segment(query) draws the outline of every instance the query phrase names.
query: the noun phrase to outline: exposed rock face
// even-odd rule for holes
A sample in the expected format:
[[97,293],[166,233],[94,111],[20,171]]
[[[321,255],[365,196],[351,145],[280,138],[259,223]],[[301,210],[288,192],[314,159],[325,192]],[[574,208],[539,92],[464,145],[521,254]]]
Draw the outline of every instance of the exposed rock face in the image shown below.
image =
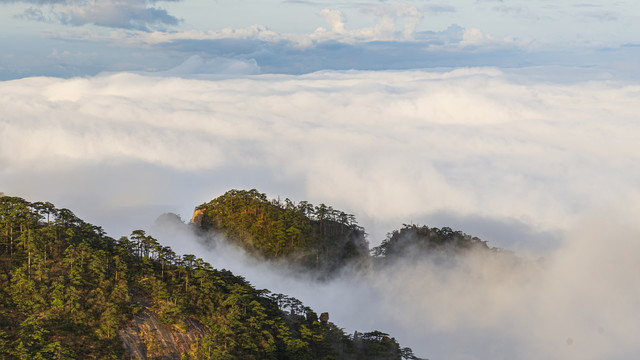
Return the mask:
[[194,210],[191,222],[199,227],[203,226],[202,225],[202,219],[204,215],[204,212],[201,210],[198,209]]
[[145,307],[133,319],[130,326],[118,332],[123,340],[124,346],[132,359],[143,360],[149,359],[176,360],[180,360],[181,354],[189,352],[191,344],[194,340],[204,337],[208,332],[205,326],[192,319],[186,319],[184,322],[184,329],[180,329],[175,326],[170,326],[162,324],[154,313]]

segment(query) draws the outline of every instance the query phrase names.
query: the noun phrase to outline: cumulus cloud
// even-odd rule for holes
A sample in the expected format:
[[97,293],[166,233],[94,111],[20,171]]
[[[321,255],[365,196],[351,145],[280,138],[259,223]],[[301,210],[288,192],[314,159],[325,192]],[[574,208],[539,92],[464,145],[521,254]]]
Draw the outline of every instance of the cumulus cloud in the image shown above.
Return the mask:
[[390,7],[379,7],[362,10],[365,12],[373,14],[378,18],[378,22],[374,28],[374,32],[380,36],[391,36],[397,32],[397,21],[399,20],[404,22],[404,28],[402,31],[404,38],[410,38],[413,33],[416,26],[422,20],[423,14],[418,8],[409,5],[405,3],[393,2]]
[[[426,223],[447,213],[460,215],[456,219],[479,217],[517,221],[544,232],[567,228],[583,210],[615,202],[625,204],[637,198],[638,123],[638,85],[620,85],[603,81],[563,84],[534,82],[493,69],[462,69],[449,72],[320,72],[301,76],[265,75],[205,80],[156,77],[124,74],[72,79],[32,78],[1,83],[0,158],[3,192],[27,195],[36,188],[57,186],[59,194],[76,191],[77,185],[46,182],[47,175],[36,176],[33,171],[55,174],[62,179],[66,170],[81,180],[83,168],[137,166],[162,180],[197,178],[185,210],[232,187],[249,186],[296,199],[329,203],[360,216],[366,225],[381,222],[394,226],[409,221]],[[379,225],[375,241],[389,229]],[[179,195],[172,195],[170,202],[181,202]],[[143,192],[153,193],[153,184]],[[189,189],[175,189],[180,195]],[[156,194],[163,197],[166,187]]]
[[323,28],[317,29],[310,37],[314,40],[324,40],[331,39],[343,41],[349,43],[357,41],[368,41],[405,40],[412,39],[415,28],[422,20],[423,14],[418,8],[404,3],[394,2],[389,6],[366,7],[362,9],[362,13],[374,16],[376,20],[375,26],[354,30],[345,31],[345,16],[338,10],[323,9],[320,14],[325,20],[330,28],[330,32]]
[[[416,69],[433,67],[488,66],[522,66],[589,62],[592,67],[595,56],[568,57],[566,53],[558,54],[547,52],[531,53],[531,41],[507,37],[498,37],[476,28],[467,28],[454,24],[440,31],[416,30],[425,13],[453,10],[446,8],[431,9],[427,7],[420,8],[403,3],[394,2],[386,5],[364,7],[361,12],[373,19],[372,25],[349,29],[347,18],[340,10],[324,8],[317,14],[325,20],[326,25],[306,34],[293,34],[277,32],[267,26],[255,24],[244,28],[225,28],[217,30],[182,30],[169,32],[157,29],[144,21],[133,24],[130,17],[110,16],[108,11],[85,11],[77,18],[78,11],[69,11],[63,17],[65,22],[79,24],[95,15],[95,23],[106,21],[121,28],[109,31],[99,28],[77,27],[47,30],[44,35],[50,39],[74,40],[76,44],[111,45],[110,51],[95,54],[95,71],[86,72],[84,67],[63,66],[54,63],[43,64],[42,68],[56,68],[61,70],[51,74],[67,76],[93,75],[102,71],[166,71],[195,55],[207,61],[224,58],[256,64],[262,73],[302,74],[320,70],[363,70]],[[29,16],[52,21],[51,15],[38,10]],[[31,70],[35,74],[48,73],[44,70]],[[102,61],[110,57],[114,61]],[[131,30],[137,27],[143,30]]]
[[58,0],[28,0],[24,2],[36,5],[25,10],[21,17],[33,20],[52,22],[56,21],[68,25],[78,26],[89,24],[113,28],[136,29],[134,30],[148,31],[153,28],[159,28],[169,25],[177,25],[180,20],[163,9],[155,6],[157,0],[128,0],[124,1],[104,0],[91,0],[87,1],[81,0],[62,1]]
[[[169,33],[157,31],[147,32],[116,30],[105,33],[86,28],[71,28],[64,31],[48,31],[47,36],[54,39],[81,41],[85,44],[96,44],[93,71],[75,67],[64,68],[64,73],[51,72],[51,68],[60,68],[59,63],[42,64],[40,69],[30,71],[34,74],[54,74],[58,76],[77,76],[92,75],[105,71],[165,71],[175,67],[193,56],[199,57],[206,62],[213,62],[222,58],[253,64],[261,73],[300,74],[323,70],[398,70],[446,67],[509,66],[558,64],[558,56],[545,52],[541,54],[532,53],[522,48],[522,43],[507,39],[497,39],[481,32],[479,37],[469,37],[463,42],[466,29],[453,25],[442,31],[424,31],[414,32],[412,40],[373,41],[374,37],[363,37],[358,40],[354,33],[359,30],[346,30],[341,34],[324,30],[302,36],[284,35],[258,25],[240,29],[225,29],[218,31],[193,31]],[[615,60],[625,63],[634,59],[634,49],[626,48],[627,55],[617,50]],[[560,64],[574,62],[577,56],[562,53]],[[576,61],[588,61],[591,66],[596,56],[591,50],[592,56],[580,56]],[[105,50],[103,43],[110,43],[110,47]],[[608,56],[614,58],[612,51],[607,51]]]
[[[546,53],[542,55],[529,53],[527,42],[509,38],[498,38],[474,28],[466,29],[458,25],[452,25],[441,31],[415,31],[415,25],[423,14],[415,8],[394,2],[393,6],[368,9],[378,20],[374,26],[355,29],[348,29],[345,15],[338,10],[324,9],[318,14],[324,18],[329,28],[321,27],[308,34],[283,34],[261,25],[253,25],[245,28],[202,31],[198,30],[170,32],[156,31],[143,32],[118,29],[107,33],[85,28],[74,28],[63,31],[50,31],[46,33],[49,38],[103,43],[108,42],[122,54],[111,67],[99,69],[103,71],[120,70],[127,67],[132,71],[166,70],[193,56],[198,56],[207,61],[220,58],[230,58],[247,63],[255,63],[262,73],[302,74],[322,70],[384,70],[395,69],[399,70],[434,67],[485,66],[517,66],[534,64],[543,65],[550,62],[557,63],[557,58]],[[563,61],[570,61],[564,55]]]
[[[324,19],[330,29],[321,27],[309,34],[284,34],[273,31],[267,26],[255,24],[245,28],[228,28],[207,31],[197,30],[169,32],[163,31],[148,31],[142,32],[120,31],[113,31],[108,36],[94,32],[90,34],[85,32],[82,39],[89,40],[106,40],[110,39],[130,45],[143,44],[156,44],[169,43],[182,40],[202,40],[245,39],[256,40],[271,43],[290,43],[297,47],[306,47],[316,44],[329,41],[338,41],[351,44],[360,42],[413,40],[415,28],[422,19],[423,13],[415,7],[402,3],[394,3],[389,7],[368,7],[363,12],[376,18],[374,26],[351,30],[346,29],[347,19],[341,11],[327,8],[320,11],[318,15]],[[60,32],[55,36],[66,38],[78,38],[71,32]],[[72,13],[62,20],[72,22]],[[89,11],[82,15],[83,19],[89,17]],[[116,27],[127,28],[127,26],[112,26]],[[102,15],[106,20],[106,15]]]
[[338,33],[343,33],[345,30],[345,17],[341,12],[337,10],[333,10],[325,8],[319,13],[325,20],[330,27],[331,31]]

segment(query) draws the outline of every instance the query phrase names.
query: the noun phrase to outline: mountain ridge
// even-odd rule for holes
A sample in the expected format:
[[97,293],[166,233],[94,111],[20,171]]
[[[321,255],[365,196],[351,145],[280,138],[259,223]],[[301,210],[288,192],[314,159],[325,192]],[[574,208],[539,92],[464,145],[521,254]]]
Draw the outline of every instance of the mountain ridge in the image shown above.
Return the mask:
[[[50,203],[29,202],[19,197],[0,197],[0,305],[0,357],[7,359],[41,358],[46,359],[117,359],[136,358],[159,359],[362,359],[417,359],[410,348],[401,348],[394,338],[380,331],[348,334],[328,320],[328,315],[316,313],[294,298],[256,289],[245,279],[226,270],[219,270],[192,254],[179,255],[142,230],[134,230],[130,236],[116,240],[106,235],[100,227],[84,222],[67,209],[58,209]],[[169,338],[182,338],[174,343]]]

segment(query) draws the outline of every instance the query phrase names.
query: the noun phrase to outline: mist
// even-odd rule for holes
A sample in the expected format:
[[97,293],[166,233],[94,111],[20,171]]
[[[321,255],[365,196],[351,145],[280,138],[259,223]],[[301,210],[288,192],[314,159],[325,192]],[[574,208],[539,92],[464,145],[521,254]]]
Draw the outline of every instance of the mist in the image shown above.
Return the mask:
[[405,257],[367,268],[348,269],[327,281],[321,281],[285,265],[260,261],[247,255],[240,249],[228,244],[220,234],[195,235],[194,228],[179,222],[158,220],[152,228],[152,234],[163,242],[176,244],[179,252],[193,253],[219,268],[225,268],[243,276],[255,286],[298,298],[317,312],[329,312],[330,319],[348,333],[378,330],[391,334],[404,346],[410,346],[418,356],[436,359],[635,359],[640,353],[637,337],[640,327],[636,320],[640,310],[640,265],[636,255],[640,249],[638,230],[630,215],[612,210],[607,214],[591,214],[582,218],[576,227],[567,232],[560,247],[543,258],[531,258],[505,252],[474,251],[451,256],[444,261],[429,256]]

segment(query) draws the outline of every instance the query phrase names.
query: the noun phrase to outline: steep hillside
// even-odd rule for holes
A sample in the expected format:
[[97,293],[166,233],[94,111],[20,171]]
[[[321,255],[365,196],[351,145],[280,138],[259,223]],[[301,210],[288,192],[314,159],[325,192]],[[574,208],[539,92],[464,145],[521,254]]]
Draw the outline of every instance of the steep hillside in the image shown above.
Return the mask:
[[[400,347],[392,337],[378,331],[348,335],[328,320],[328,314],[319,315],[293,298],[255,289],[243,278],[224,270],[217,270],[195,255],[178,255],[141,230],[116,240],[105,235],[101,228],[82,221],[67,209],[57,209],[51,203],[28,202],[20,198],[3,196],[0,200],[0,359],[351,359],[415,359],[410,349]],[[335,231],[341,227],[320,221],[309,226],[322,234]]]

